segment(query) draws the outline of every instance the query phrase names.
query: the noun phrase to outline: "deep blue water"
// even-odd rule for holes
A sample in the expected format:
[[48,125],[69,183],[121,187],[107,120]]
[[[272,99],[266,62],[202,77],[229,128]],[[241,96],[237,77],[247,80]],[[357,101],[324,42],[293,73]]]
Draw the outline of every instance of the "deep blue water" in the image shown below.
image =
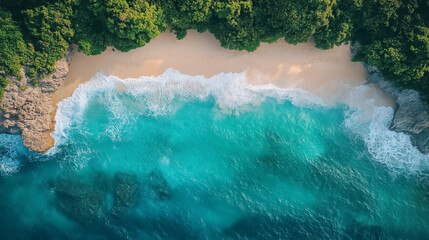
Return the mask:
[[352,96],[331,105],[301,90],[283,90],[272,87],[251,87],[244,83],[244,74],[222,74],[210,79],[187,76],[171,70],[159,77],[123,80],[98,75],[90,82],[80,87],[73,96],[61,103],[58,111],[56,131],[52,134],[57,144],[46,154],[31,153],[23,146],[19,136],[0,135],[0,239],[429,239],[429,185],[428,156],[419,153],[411,144],[408,137],[388,130],[393,112],[391,108],[375,106],[371,101],[352,102],[370,86],[347,89]]

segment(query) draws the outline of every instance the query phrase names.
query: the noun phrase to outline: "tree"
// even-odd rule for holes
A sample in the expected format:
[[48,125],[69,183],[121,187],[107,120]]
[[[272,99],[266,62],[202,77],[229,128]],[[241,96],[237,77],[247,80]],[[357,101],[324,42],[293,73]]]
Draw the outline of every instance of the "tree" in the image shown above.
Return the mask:
[[208,29],[220,42],[223,47],[231,49],[253,51],[263,42],[272,43],[283,37],[288,43],[295,44],[308,41],[313,37],[317,48],[327,49],[350,41],[359,42],[361,47],[353,60],[366,62],[379,68],[387,78],[403,86],[416,88],[429,94],[429,42],[428,38],[429,16],[429,7],[426,0],[43,0],[18,0],[14,1],[0,0],[0,70],[20,78],[20,70],[23,65],[36,86],[38,76],[45,76],[53,71],[56,61],[62,57],[70,43],[78,44],[80,51],[86,54],[98,54],[105,50],[107,46],[113,46],[122,51],[127,51],[144,45],[156,37],[169,26],[176,34],[179,39],[185,37],[187,29],[196,29],[201,32]]
[[[23,23],[31,46],[35,48],[31,58],[31,62],[29,66],[30,72],[36,73],[42,77],[47,76],[55,70],[54,66],[57,60],[63,57],[68,48],[71,38],[74,34],[73,30],[72,30],[70,18],[72,13],[70,2],[66,2],[62,3],[57,3],[42,5],[33,9],[27,9],[23,11],[24,19]],[[38,84],[36,78],[33,76],[34,84]]]
[[[361,43],[361,50],[356,56],[355,60],[363,61],[378,67],[386,77],[404,87],[410,87],[425,91],[429,94],[429,83],[428,79],[429,65],[429,32],[427,15],[428,7],[424,1],[414,0],[365,0],[359,14],[354,20],[362,23],[359,26],[356,22],[353,34],[354,40]],[[378,7],[380,11],[373,9]]]
[[111,35],[111,44],[121,51],[128,51],[135,48],[143,46],[151,40],[157,37],[160,33],[166,29],[166,25],[162,18],[161,11],[154,5],[142,0],[107,0],[105,12],[106,20],[106,29]]
[[274,1],[254,0],[260,15],[259,19],[261,19],[259,25],[265,30],[262,37],[263,41],[272,42],[283,36],[288,43],[295,44],[308,41],[319,27],[328,25],[330,16],[332,18],[332,5],[336,2],[329,0],[282,0]]
[[161,9],[145,0],[78,0],[75,4],[75,13],[73,18],[73,22],[77,32],[76,36],[72,41],[79,45],[81,51],[87,54],[98,54],[105,50],[107,45],[112,45],[122,51],[127,51],[144,45],[152,39],[156,38],[167,26]]
[[0,70],[5,72],[10,75],[13,75],[18,77],[22,77],[20,71],[22,65],[28,58],[28,50],[26,44],[23,39],[21,31],[16,22],[12,20],[12,15],[11,13],[0,8]]
[[314,34],[314,40],[317,48],[326,49],[332,48],[335,44],[338,46],[344,43],[350,41],[354,27],[353,19],[356,13],[356,10],[359,9],[359,4],[352,0],[337,0],[337,3],[334,2],[332,6],[332,15],[328,15],[328,23],[317,28]]
[[211,20],[209,29],[220,42],[223,47],[231,49],[253,51],[260,45],[260,39],[257,31],[254,27],[254,21],[255,15],[253,8],[252,1],[249,0],[245,1],[236,0],[222,1],[218,0],[214,2],[214,11],[212,20]]

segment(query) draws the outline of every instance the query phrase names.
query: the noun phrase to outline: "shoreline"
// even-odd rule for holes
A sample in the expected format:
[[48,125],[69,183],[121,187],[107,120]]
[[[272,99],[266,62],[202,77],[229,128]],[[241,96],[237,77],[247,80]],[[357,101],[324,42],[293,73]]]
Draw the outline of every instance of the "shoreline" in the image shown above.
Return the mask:
[[[25,145],[32,151],[44,153],[54,145],[54,140],[51,136],[56,124],[55,120],[57,109],[57,104],[64,99],[71,96],[78,86],[90,80],[96,73],[101,72],[107,75],[113,75],[123,79],[145,76],[158,76],[171,67],[185,74],[192,76],[200,75],[209,78],[220,73],[246,73],[248,82],[253,85],[272,84],[280,88],[301,88],[325,100],[330,104],[342,103],[337,99],[346,86],[353,87],[369,83],[366,80],[368,72],[360,62],[351,62],[351,51],[349,45],[344,45],[327,50],[316,49],[312,42],[295,45],[288,44],[283,40],[271,44],[263,43],[255,52],[237,51],[223,48],[210,32],[200,33],[193,30],[182,40],[178,40],[174,34],[169,32],[163,33],[144,47],[125,52],[116,51],[110,47],[100,55],[87,56],[77,51],[77,47],[70,48],[65,57],[57,62],[56,69],[52,76],[41,80],[38,88],[29,87],[25,93],[19,90],[20,86],[24,86],[27,82],[26,77],[21,81],[14,80],[14,84],[8,84],[3,101],[7,101],[9,106],[3,116],[1,133],[20,134]],[[376,105],[396,108],[396,102],[377,86],[373,84],[372,91],[364,97],[374,99]],[[20,101],[28,105],[26,112],[20,111]],[[38,104],[42,99],[46,104]]]
[[[344,45],[327,50],[317,49],[312,42],[295,45],[288,44],[283,40],[273,44],[263,43],[255,52],[237,51],[223,48],[210,32],[199,33],[192,29],[184,39],[177,40],[175,34],[168,32],[164,32],[145,46],[125,53],[117,51],[110,47],[100,55],[87,56],[77,51],[77,47],[74,48],[74,54],[67,77],[61,86],[54,94],[54,108],[62,100],[71,96],[78,85],[89,81],[96,73],[101,72],[107,75],[113,75],[123,79],[144,76],[158,76],[169,68],[173,68],[184,74],[193,76],[202,74],[206,79],[222,72],[229,73],[235,73],[246,72],[250,84],[257,85],[272,84],[281,88],[301,88],[322,98],[328,98],[339,91],[343,85],[357,86],[366,83],[367,72],[360,62],[351,62],[351,53],[349,45]],[[381,105],[395,107],[395,101],[377,88],[377,102]]]
[[70,47],[64,57],[55,63],[55,71],[49,76],[39,80],[38,88],[27,84],[30,80],[25,74],[25,69],[21,68],[22,79],[17,79],[16,77],[8,76],[10,82],[5,89],[3,98],[1,100],[1,104],[3,108],[0,112],[0,133],[19,135],[21,136],[23,144],[32,151],[42,153],[46,152],[54,143],[54,139],[49,135],[52,131],[52,122],[56,108],[54,101],[53,95],[63,83],[69,70],[69,66],[73,53]]

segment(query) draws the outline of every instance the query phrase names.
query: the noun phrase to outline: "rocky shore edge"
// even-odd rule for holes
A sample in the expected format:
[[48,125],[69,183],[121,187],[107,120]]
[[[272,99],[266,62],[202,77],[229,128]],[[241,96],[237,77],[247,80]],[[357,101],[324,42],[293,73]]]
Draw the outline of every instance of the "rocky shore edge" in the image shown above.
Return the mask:
[[4,92],[3,98],[1,99],[0,120],[0,133],[17,135],[21,135],[24,145],[32,151],[36,152],[43,153],[53,146],[54,142],[50,135],[54,128],[54,117],[56,110],[56,106],[54,106],[53,97],[54,94],[66,79],[73,53],[73,47],[70,46],[64,57],[57,62],[55,68],[55,72],[48,77],[38,80],[38,88],[28,84],[29,80],[25,73],[25,68],[21,69],[22,79],[20,80],[12,76],[7,77],[10,81]]
[[[24,145],[32,151],[43,153],[53,146],[54,142],[50,135],[54,128],[55,123],[54,119],[56,111],[53,100],[53,96],[66,79],[73,54],[73,48],[71,45],[64,57],[57,62],[55,71],[51,76],[39,80],[39,87],[27,86],[29,80],[25,75],[25,69],[22,70],[23,79],[19,81],[16,77],[9,77],[10,83],[5,90],[4,95],[1,101],[2,108],[0,111],[0,133],[21,135]],[[420,97],[418,91],[407,89],[402,89],[395,86],[390,82],[385,81],[380,71],[375,67],[362,63],[368,73],[367,82],[377,85],[387,94],[394,98],[398,105],[390,129],[394,131],[401,132],[410,135],[412,142],[422,153],[429,154],[429,115],[427,107],[420,101]]]
[[390,128],[391,131],[402,132],[410,136],[413,144],[421,152],[425,154],[429,154],[429,116],[428,107],[423,104],[417,91],[409,89],[403,89],[396,86],[391,82],[386,81],[379,70],[375,66],[370,66],[366,63],[362,63],[368,73],[367,82],[379,86],[383,91],[394,99],[398,106],[395,112]]

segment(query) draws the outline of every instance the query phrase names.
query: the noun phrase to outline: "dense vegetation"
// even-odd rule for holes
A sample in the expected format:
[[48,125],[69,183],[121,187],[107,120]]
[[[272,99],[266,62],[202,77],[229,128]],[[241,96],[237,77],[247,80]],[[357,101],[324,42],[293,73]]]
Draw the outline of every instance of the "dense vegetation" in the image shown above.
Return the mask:
[[263,42],[274,42],[281,38],[292,44],[309,41],[312,37],[317,47],[325,49],[350,41],[360,43],[360,49],[354,60],[364,61],[379,68],[386,77],[402,86],[415,88],[429,96],[429,6],[426,0],[43,0],[0,0],[0,71],[21,78],[20,68],[25,67],[27,75],[33,79],[33,84],[37,86],[37,78],[45,76],[53,71],[55,62],[62,57],[71,43],[77,44],[85,54],[100,54],[109,44],[124,52],[142,46],[171,26],[179,39],[185,37],[187,29],[196,29],[201,32],[208,30],[218,39],[223,47],[231,49],[253,51]]
[[[0,75],[0,100],[3,96],[4,90],[5,88],[8,84],[9,80],[6,78]],[[1,108],[1,104],[0,106]]]

